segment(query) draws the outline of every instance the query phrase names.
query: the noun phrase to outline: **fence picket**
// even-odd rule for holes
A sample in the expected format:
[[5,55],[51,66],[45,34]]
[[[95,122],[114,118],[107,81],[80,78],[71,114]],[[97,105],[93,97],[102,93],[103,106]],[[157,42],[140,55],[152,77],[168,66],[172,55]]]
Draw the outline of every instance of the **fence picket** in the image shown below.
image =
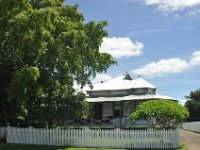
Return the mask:
[[176,148],[180,146],[180,134],[179,129],[159,130],[152,129],[142,130],[124,130],[119,128],[108,130],[100,129],[98,130],[86,128],[82,129],[36,129],[32,127],[26,128],[7,127],[7,142],[10,143],[28,144],[60,146],[67,146],[86,147],[90,147],[113,148],[168,148]]
[[190,130],[191,131],[200,132],[200,122],[187,122],[183,124],[183,129]]

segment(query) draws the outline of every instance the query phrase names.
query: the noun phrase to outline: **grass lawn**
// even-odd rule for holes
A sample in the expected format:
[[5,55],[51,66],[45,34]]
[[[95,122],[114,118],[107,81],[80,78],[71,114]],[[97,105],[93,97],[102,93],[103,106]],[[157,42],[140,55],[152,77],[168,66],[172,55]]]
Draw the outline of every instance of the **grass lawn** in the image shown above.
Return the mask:
[[[106,149],[96,148],[79,148],[65,147],[61,147],[45,146],[29,145],[24,145],[8,144],[0,144],[0,150],[115,150],[113,149],[108,149],[104,148]],[[178,149],[170,149],[173,150],[188,150],[188,148],[183,144],[182,148]],[[119,150],[128,150],[126,149],[116,149]],[[147,150],[146,148],[145,150]],[[164,150],[163,148],[162,150]]]

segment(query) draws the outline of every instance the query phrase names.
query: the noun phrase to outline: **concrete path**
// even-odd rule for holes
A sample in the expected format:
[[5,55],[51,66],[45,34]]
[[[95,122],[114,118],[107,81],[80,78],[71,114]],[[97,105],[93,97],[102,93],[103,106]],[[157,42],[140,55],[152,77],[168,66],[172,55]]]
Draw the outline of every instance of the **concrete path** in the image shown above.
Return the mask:
[[189,131],[181,130],[180,135],[181,135],[181,139],[186,143],[187,147],[191,150],[200,150],[200,134],[197,134]]

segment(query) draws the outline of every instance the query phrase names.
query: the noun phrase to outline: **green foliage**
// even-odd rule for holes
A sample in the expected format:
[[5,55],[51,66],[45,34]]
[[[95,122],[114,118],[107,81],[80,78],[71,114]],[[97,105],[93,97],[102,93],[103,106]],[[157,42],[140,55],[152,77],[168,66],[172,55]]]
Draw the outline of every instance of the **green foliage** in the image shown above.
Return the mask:
[[194,121],[195,120],[199,120],[200,118],[200,101],[193,100],[189,100],[185,103],[185,107],[188,108],[189,113],[190,111],[190,115],[189,119],[192,119]]
[[189,96],[187,96],[185,97],[189,100],[193,100],[200,101],[200,88],[195,91],[191,91]]
[[36,82],[39,77],[39,69],[35,67],[25,67],[18,70],[13,73],[13,77],[10,83],[10,85],[8,91],[9,95],[8,98],[11,99],[17,99],[18,102],[25,99],[28,95],[28,92],[31,92],[31,89],[32,87]]
[[189,96],[186,96],[187,100],[186,104],[185,102],[185,107],[187,107],[189,112],[190,112],[190,116],[189,119],[194,120],[192,121],[199,120],[200,118],[200,89],[199,89],[195,91],[191,91]]
[[[34,145],[25,145],[19,144],[21,145],[17,144],[0,144],[0,150],[14,150],[12,149],[19,150],[102,150],[102,149],[102,148],[79,148],[64,146],[66,147],[56,146],[50,146]],[[104,147],[103,150],[115,150],[115,149],[105,148]],[[117,149],[118,150],[127,150],[125,149]]]
[[[14,150],[12,149],[19,150],[37,150],[35,149],[40,150],[115,150],[115,149],[103,148],[104,149],[100,148],[81,148],[69,147],[65,147],[49,146],[33,145],[25,145],[19,144],[21,145],[17,144],[0,144],[0,150]],[[173,149],[170,150],[188,150],[188,148],[184,145],[181,148]],[[126,149],[117,149],[118,150],[128,150]],[[151,150],[149,149],[140,149],[143,150]],[[167,150],[165,149],[156,149],[159,150]]]
[[154,127],[158,125],[162,127],[162,128],[166,127],[170,127],[171,128],[175,127],[180,123],[184,122],[185,120],[189,115],[189,114],[186,108],[183,106],[175,102],[167,100],[150,100],[152,101],[147,101],[142,103],[137,107],[136,112],[134,112],[130,115],[130,119],[134,121],[134,120],[139,119],[147,120],[149,125],[152,127]]
[[105,21],[97,23],[93,21],[84,24],[84,16],[77,10],[77,6],[72,6],[64,5],[64,0],[36,0],[32,1],[28,0],[19,1],[5,0],[0,0],[0,87],[0,92],[1,98],[0,105],[2,112],[0,115],[1,122],[16,122],[18,118],[24,118],[29,123],[38,122],[42,120],[50,125],[50,126],[64,118],[59,117],[67,116],[82,117],[84,110],[86,107],[83,94],[73,95],[74,91],[73,84],[75,80],[82,86],[90,82],[89,77],[97,75],[96,73],[106,72],[111,65],[116,64],[111,55],[99,52],[99,48],[101,44],[103,37],[107,36],[107,32],[103,29],[107,24]]

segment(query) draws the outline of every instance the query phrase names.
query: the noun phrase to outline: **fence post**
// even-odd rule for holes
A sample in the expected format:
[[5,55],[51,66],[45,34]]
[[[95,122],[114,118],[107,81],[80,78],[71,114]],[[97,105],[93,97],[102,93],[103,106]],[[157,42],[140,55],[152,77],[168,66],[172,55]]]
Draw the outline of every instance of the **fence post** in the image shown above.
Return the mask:
[[10,143],[10,126],[8,124],[7,128],[7,132],[6,141],[8,143]]

